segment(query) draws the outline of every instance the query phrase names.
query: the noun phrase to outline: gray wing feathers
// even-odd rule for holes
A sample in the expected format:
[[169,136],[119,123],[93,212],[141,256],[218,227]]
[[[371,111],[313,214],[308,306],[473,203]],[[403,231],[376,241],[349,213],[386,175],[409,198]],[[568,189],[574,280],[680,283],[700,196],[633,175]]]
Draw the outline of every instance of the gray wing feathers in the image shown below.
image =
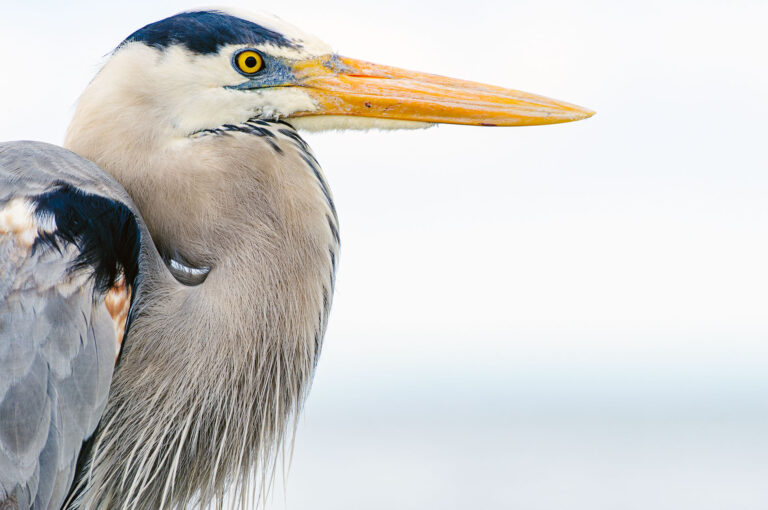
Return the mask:
[[[64,244],[59,251],[53,248],[31,249],[10,235],[0,233],[0,503],[15,496],[19,509],[53,509],[62,506],[74,477],[77,459],[82,444],[95,430],[105,406],[117,351],[114,322],[102,303],[94,303],[93,281],[81,272],[67,271],[78,254],[74,246]],[[64,180],[102,194],[121,195],[121,190],[114,191],[109,178],[94,183],[94,168],[104,175],[96,166],[62,149],[43,144],[23,143],[20,150],[9,151],[9,144],[0,144],[0,211],[11,199],[33,196],[42,192],[53,182]]]
[[110,176],[97,165],[63,148],[40,142],[20,141],[0,143],[0,197],[0,201],[5,201],[21,192],[34,195],[43,192],[56,182],[66,182],[85,192],[112,198],[128,204],[132,211],[136,210],[125,190]]

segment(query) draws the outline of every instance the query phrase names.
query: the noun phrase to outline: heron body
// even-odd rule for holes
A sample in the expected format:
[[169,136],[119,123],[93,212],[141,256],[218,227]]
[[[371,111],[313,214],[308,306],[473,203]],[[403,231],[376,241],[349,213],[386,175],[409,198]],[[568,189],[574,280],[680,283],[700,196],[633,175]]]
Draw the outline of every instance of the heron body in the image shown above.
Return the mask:
[[144,27],[123,41],[81,96],[63,148],[32,142],[0,143],[0,508],[172,509],[220,502],[231,485],[243,500],[274,461],[308,391],[321,348],[332,298],[339,250],[339,225],[331,193],[317,160],[296,129],[414,128],[441,122],[512,125],[575,121],[592,113],[569,104],[514,91],[391,68],[340,57],[322,43],[276,20],[247,18],[217,11],[186,12]]

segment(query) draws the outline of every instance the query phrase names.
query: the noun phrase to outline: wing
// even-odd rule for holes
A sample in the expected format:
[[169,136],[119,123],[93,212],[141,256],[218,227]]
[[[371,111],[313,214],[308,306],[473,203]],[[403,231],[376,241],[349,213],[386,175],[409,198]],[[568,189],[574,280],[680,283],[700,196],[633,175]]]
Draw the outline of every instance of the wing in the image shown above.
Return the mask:
[[94,432],[105,406],[112,376],[126,326],[129,306],[138,271],[139,233],[134,213],[110,190],[115,184],[95,165],[65,150],[44,144],[18,143],[0,145],[0,509],[5,501],[13,508],[58,509],[64,503],[76,473],[78,456],[84,441]]

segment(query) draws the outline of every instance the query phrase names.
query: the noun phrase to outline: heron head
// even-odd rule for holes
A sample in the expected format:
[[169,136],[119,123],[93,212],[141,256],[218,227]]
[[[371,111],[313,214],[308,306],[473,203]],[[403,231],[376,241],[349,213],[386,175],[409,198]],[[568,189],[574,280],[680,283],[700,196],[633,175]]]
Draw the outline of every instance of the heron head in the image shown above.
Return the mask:
[[379,65],[340,56],[315,37],[305,34],[276,18],[236,15],[221,11],[195,11],[182,13],[148,25],[130,35],[119,46],[91,85],[89,95],[112,94],[116,115],[127,116],[131,108],[143,109],[143,119],[149,118],[155,127],[178,136],[186,136],[197,131],[259,118],[266,120],[287,120],[299,128],[312,129],[421,127],[434,123],[449,123],[483,125],[527,125],[565,122],[587,118],[592,112],[573,105],[521,92]]

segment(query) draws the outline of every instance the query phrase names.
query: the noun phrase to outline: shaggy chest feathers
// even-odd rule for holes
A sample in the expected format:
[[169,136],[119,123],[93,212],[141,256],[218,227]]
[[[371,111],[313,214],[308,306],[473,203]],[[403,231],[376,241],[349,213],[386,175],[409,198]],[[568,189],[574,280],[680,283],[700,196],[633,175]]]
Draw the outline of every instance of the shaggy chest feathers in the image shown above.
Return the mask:
[[[88,452],[77,503],[81,508],[144,508],[182,507],[192,500],[206,504],[222,500],[227,486],[235,481],[242,497],[263,487],[265,476],[284,447],[286,431],[296,417],[309,388],[322,343],[331,303],[339,248],[338,222],[331,194],[317,161],[302,138],[286,123],[254,120],[197,132],[190,137],[150,157],[107,163],[106,167],[134,198],[160,253],[169,264],[164,277],[142,280],[134,301],[130,327],[114,377],[107,410]],[[89,158],[88,141],[81,136],[74,150]],[[151,302],[142,300],[144,293],[156,296]]]

